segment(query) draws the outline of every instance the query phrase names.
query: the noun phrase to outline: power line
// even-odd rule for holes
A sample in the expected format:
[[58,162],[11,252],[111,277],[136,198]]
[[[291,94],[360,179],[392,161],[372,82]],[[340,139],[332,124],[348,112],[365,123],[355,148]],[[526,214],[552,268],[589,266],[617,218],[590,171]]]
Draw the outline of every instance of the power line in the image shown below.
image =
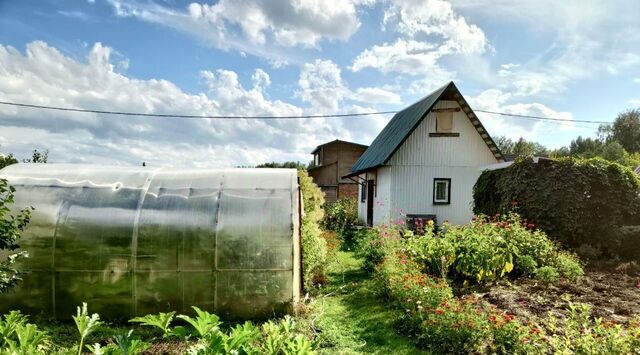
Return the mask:
[[[294,119],[317,118],[334,118],[364,116],[392,114],[399,112],[398,110],[357,113],[331,114],[305,115],[263,116],[219,115],[197,115],[175,114],[163,114],[100,110],[71,108],[19,103],[14,102],[0,101],[0,104],[5,105],[20,107],[50,110],[70,112],[90,113],[115,115],[151,117],[172,118],[200,118],[223,119]],[[502,112],[483,110],[473,110],[476,112],[526,119],[543,120],[560,123],[580,123],[603,124],[608,124],[611,122],[601,121],[577,120],[529,115],[515,114]]]
[[14,106],[41,109],[53,110],[71,112],[91,113],[115,115],[152,117],[175,118],[201,118],[224,119],[287,119],[310,118],[333,118],[342,117],[361,116],[385,114],[397,113],[399,111],[389,111],[339,114],[313,115],[281,116],[245,116],[223,115],[196,115],[174,114],[165,114],[143,113],[120,111],[112,111],[85,109],[69,108],[19,103],[0,101],[0,104]]
[[534,119],[543,120],[557,121],[566,122],[587,123],[600,124],[609,124],[612,122],[600,121],[580,120],[566,119],[547,117],[540,116],[526,115],[508,113],[492,111],[482,110],[473,110],[476,112],[480,112],[499,115],[505,116]]

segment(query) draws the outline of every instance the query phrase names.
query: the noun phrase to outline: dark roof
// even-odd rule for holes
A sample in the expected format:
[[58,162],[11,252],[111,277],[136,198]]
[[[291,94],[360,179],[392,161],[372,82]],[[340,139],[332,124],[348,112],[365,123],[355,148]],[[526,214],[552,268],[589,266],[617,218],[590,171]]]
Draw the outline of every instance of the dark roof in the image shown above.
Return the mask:
[[385,164],[410,135],[417,127],[440,99],[453,100],[458,102],[462,109],[467,115],[476,129],[482,137],[497,159],[503,159],[499,149],[475,114],[471,109],[453,82],[449,82],[448,84],[438,89],[410,106],[395,114],[394,116],[359,159],[353,166],[351,175],[366,171]]
[[335,139],[335,140],[318,145],[311,153],[311,154],[315,154],[321,147],[331,144],[340,142],[343,143],[355,146],[366,148],[369,146],[361,144],[345,141],[337,139]]

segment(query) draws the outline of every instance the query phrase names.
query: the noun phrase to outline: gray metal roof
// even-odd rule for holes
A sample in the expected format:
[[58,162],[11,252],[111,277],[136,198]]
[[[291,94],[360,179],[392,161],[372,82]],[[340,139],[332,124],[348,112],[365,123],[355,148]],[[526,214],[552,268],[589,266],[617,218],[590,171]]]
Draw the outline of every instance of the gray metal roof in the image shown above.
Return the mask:
[[470,108],[453,82],[450,82],[410,106],[395,114],[390,121],[358,160],[353,166],[351,176],[385,164],[410,135],[426,116],[440,99],[445,99],[457,101],[467,115],[478,132],[487,144],[497,159],[502,159],[502,156],[497,146],[477,117]]
[[634,170],[636,174],[640,175],[640,166],[639,166]]

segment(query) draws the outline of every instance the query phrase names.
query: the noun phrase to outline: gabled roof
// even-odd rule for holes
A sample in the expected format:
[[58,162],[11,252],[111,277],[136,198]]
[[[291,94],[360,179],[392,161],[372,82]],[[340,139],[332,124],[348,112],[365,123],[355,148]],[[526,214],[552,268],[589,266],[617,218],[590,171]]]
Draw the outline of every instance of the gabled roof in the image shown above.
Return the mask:
[[448,84],[438,89],[410,106],[395,114],[391,120],[385,127],[359,159],[352,168],[352,175],[372,169],[385,164],[399,148],[428,114],[440,99],[457,101],[487,145],[497,159],[503,159],[499,149],[482,124],[466,102],[462,95],[453,82],[449,82]]
[[360,144],[352,142],[335,139],[335,140],[318,145],[311,153],[311,154],[315,154],[321,147],[331,144],[338,143],[344,143],[350,145],[366,148],[369,146],[361,144]]

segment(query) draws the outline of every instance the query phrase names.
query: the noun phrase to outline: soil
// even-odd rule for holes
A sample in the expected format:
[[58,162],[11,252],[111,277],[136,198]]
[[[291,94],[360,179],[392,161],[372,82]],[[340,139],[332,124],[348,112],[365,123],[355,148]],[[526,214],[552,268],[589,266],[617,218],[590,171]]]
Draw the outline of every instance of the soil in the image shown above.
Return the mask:
[[640,315],[640,274],[635,263],[627,263],[613,267],[588,270],[584,276],[575,281],[561,280],[557,283],[552,285],[544,285],[532,278],[521,278],[508,284],[496,285],[479,294],[487,301],[508,312],[515,315],[524,320],[534,321],[545,316],[550,312],[562,318],[567,309],[568,302],[589,304],[592,309],[592,317],[600,317],[606,321],[615,321],[619,323],[626,323],[634,317]]

